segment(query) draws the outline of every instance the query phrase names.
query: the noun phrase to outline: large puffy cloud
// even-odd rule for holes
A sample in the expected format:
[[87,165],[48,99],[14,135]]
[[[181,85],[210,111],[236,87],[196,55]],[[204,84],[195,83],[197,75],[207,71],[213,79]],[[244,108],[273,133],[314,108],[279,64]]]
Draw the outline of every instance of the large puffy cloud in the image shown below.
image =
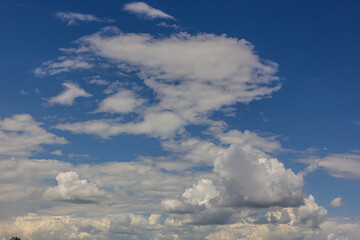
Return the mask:
[[55,200],[60,201],[66,201],[76,203],[99,203],[104,200],[108,200],[109,196],[104,190],[100,190],[98,186],[84,179],[80,179],[78,174],[73,171],[68,172],[62,172],[57,175],[56,178],[58,185],[55,187],[48,188],[44,193],[44,197]]
[[59,137],[47,131],[41,127],[42,123],[35,121],[30,115],[26,114],[20,114],[18,115],[14,115],[13,117],[0,120],[0,155],[11,156],[28,156],[37,151],[42,151],[40,145],[45,144],[66,144],[67,142],[63,137]]
[[265,207],[274,206],[295,206],[301,204],[303,197],[302,188],[304,184],[304,180],[301,175],[297,175],[290,169],[286,169],[283,164],[276,159],[270,157],[261,151],[253,148],[249,145],[242,146],[232,145],[224,154],[223,156],[215,161],[214,171],[221,180],[225,188],[223,198],[223,204],[238,206]]
[[[304,195],[302,191],[304,180],[302,174],[296,174],[290,169],[286,169],[283,164],[276,159],[269,156],[265,153],[246,144],[241,146],[233,145],[215,160],[214,169],[214,174],[209,178],[203,178],[191,187],[187,188],[179,198],[175,199],[165,199],[162,203],[163,208],[170,213],[176,214],[182,222],[190,224],[222,224],[235,221],[236,215],[248,208],[265,208],[278,206],[283,207],[299,207],[298,211],[302,213],[302,221],[307,223],[308,219],[311,226],[316,225],[320,222],[310,214],[317,214],[317,207],[312,197],[304,200]],[[299,205],[305,204],[306,209]]]
[[124,10],[137,15],[147,18],[153,19],[158,18],[173,19],[175,18],[158,9],[156,9],[150,6],[144,2],[132,2],[124,5]]
[[78,86],[78,85],[74,83],[66,82],[67,83],[63,83],[63,85],[66,89],[61,93],[58,95],[51,98],[50,98],[48,102],[51,104],[71,105],[73,104],[75,99],[79,97],[91,97],[92,95],[88,93],[83,89]]

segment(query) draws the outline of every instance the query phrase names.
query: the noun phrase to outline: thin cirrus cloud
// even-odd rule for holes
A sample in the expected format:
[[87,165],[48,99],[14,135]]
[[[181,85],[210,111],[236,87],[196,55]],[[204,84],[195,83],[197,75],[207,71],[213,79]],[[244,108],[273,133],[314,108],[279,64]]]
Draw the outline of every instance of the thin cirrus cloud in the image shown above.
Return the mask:
[[60,73],[74,71],[74,70],[89,69],[93,67],[93,64],[86,60],[82,57],[81,56],[72,58],[73,57],[68,57],[62,56],[55,60],[48,61],[43,63],[38,67],[34,70],[34,74],[37,76],[41,77],[58,74]]
[[63,84],[63,85],[66,89],[61,93],[60,94],[49,99],[48,103],[51,104],[70,105],[72,105],[73,104],[75,99],[79,97],[91,97],[92,95],[88,93],[83,89],[81,88],[76,84],[68,82],[64,83]]
[[150,6],[144,2],[132,2],[124,5],[124,10],[130,13],[146,18],[153,19],[157,18],[170,19],[175,20],[175,18],[158,9],[154,8]]
[[91,14],[85,14],[73,12],[58,12],[54,15],[58,18],[67,23],[67,25],[71,26],[72,25],[76,25],[80,23],[81,22],[114,22],[114,20],[110,19],[103,18],[99,18]]

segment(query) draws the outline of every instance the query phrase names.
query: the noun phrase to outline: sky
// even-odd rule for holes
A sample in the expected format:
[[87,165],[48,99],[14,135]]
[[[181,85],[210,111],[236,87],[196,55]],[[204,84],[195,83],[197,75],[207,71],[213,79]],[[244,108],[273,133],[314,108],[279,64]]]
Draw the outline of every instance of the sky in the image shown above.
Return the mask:
[[218,1],[148,1],[144,2],[91,0],[85,1],[1,0],[0,8],[0,239],[5,240],[15,236],[30,240],[93,239],[104,240],[127,239],[242,239],[276,239],[359,240],[360,214],[360,113],[359,109],[360,97],[360,47],[360,1],[268,1],[264,0]]

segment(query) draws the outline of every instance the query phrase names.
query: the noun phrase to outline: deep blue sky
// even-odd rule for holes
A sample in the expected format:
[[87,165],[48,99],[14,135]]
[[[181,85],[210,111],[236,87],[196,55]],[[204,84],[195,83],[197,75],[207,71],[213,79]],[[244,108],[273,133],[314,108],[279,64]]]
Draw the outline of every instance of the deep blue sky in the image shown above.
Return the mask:
[[[278,75],[281,89],[246,103],[239,101],[226,107],[232,107],[232,117],[213,109],[205,114],[207,120],[224,121],[227,125],[226,130],[250,131],[264,137],[272,137],[283,147],[269,153],[297,173],[304,170],[314,159],[321,159],[317,170],[305,176],[304,195],[313,194],[317,204],[326,207],[329,217],[342,216],[360,216],[360,195],[358,188],[360,173],[359,158],[360,145],[360,85],[359,81],[360,71],[360,1],[269,1],[263,0],[225,1],[146,1],[148,5],[162,11],[176,19],[138,17],[124,10],[124,5],[130,1],[19,1],[1,0],[0,5],[0,120],[19,114],[30,114],[47,131],[67,140],[68,144],[57,146],[41,142],[42,151],[35,147],[31,153],[24,156],[30,159],[55,159],[78,166],[108,162],[141,162],[145,156],[156,163],[158,157],[173,159],[186,157],[183,149],[172,150],[163,146],[174,140],[200,139],[225,148],[230,146],[205,132],[211,125],[188,122],[183,125],[188,132],[180,137],[155,136],[144,131],[137,134],[126,132],[105,137],[88,132],[78,135],[76,131],[65,131],[57,126],[62,124],[104,119],[116,121],[138,121],[138,112],[123,114],[111,112],[92,113],[107,96],[103,91],[107,87],[88,83],[95,75],[111,84],[116,81],[124,82],[124,88],[136,91],[138,96],[148,100],[143,106],[156,105],[161,97],[151,89],[133,72],[126,77],[118,75],[116,67],[102,68],[98,66],[85,70],[65,71],[58,74],[44,74],[40,76],[33,73],[36,69],[43,68],[45,62],[54,61],[65,54],[59,48],[79,48],[78,39],[99,32],[104,26],[115,26],[124,34],[148,34],[159,41],[180,32],[185,32],[192,36],[204,34],[225,35],[224,38],[245,39],[254,46],[253,54],[263,59],[278,63]],[[69,106],[51,103],[51,99],[63,92],[65,82],[70,82],[87,91],[92,97],[78,98]],[[60,12],[90,14],[104,20],[69,25],[55,15]],[[195,174],[199,170],[212,169],[212,165],[196,164],[187,170]],[[337,197],[341,197],[343,202],[340,208],[331,207],[330,202]],[[97,54],[96,65],[107,61],[107,56]],[[338,170],[329,167],[329,159],[335,156]],[[169,25],[176,24],[177,29],[156,26],[163,21]],[[11,155],[0,151],[0,156],[18,158],[21,154]],[[13,130],[2,127],[1,133],[10,134]],[[62,150],[61,154],[52,154],[56,150]],[[346,159],[354,159],[355,163],[348,163]],[[26,215],[26,211],[18,214]]]

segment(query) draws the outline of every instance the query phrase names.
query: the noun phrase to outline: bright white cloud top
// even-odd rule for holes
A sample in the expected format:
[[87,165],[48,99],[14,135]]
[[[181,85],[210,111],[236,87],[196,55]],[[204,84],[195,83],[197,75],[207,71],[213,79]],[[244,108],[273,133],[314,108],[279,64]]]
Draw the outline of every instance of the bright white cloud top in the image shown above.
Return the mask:
[[132,2],[124,5],[124,10],[134,14],[138,15],[142,17],[153,19],[157,18],[172,19],[174,20],[175,18],[169,15],[158,9],[156,9],[150,6],[144,2]]
[[[142,240],[169,239],[185,240],[202,239],[213,240],[218,239],[359,240],[360,194],[356,193],[360,174],[360,158],[355,136],[359,115],[341,110],[334,118],[323,118],[346,100],[341,93],[346,92],[354,103],[359,94],[351,95],[342,69],[350,69],[351,65],[337,48],[323,49],[334,43],[331,35],[322,33],[320,16],[327,15],[326,23],[330,25],[336,14],[326,15],[324,10],[314,13],[300,7],[310,1],[293,4],[241,1],[230,5],[210,0],[206,5],[196,2],[160,1],[155,4],[139,2],[120,3],[112,0],[101,3],[89,1],[85,6],[65,0],[60,3],[41,3],[51,14],[38,15],[25,23],[33,27],[28,29],[18,24],[21,11],[34,11],[39,8],[14,7],[4,18],[19,34],[10,31],[2,37],[11,51],[3,48],[4,60],[0,64],[7,72],[16,71],[14,75],[0,73],[6,88],[0,88],[2,116],[0,120],[0,239],[9,239],[13,236],[31,240],[56,239]],[[28,38],[26,44],[18,44],[20,34],[29,34],[29,30],[39,38]],[[331,53],[343,58],[335,67],[330,64]],[[341,85],[331,76],[343,76]],[[163,9],[177,17],[176,25],[167,22],[176,19]],[[327,96],[337,96],[336,105]],[[286,22],[278,33],[278,22]],[[346,18],[337,18],[337,23],[352,16],[349,12]],[[337,129],[335,136],[325,129]],[[293,28],[299,34],[293,39]],[[311,72],[309,63],[317,67]],[[323,45],[324,35],[329,40]],[[150,21],[135,18],[132,14]],[[340,35],[345,39],[348,32]],[[11,59],[17,59],[16,66]]]

